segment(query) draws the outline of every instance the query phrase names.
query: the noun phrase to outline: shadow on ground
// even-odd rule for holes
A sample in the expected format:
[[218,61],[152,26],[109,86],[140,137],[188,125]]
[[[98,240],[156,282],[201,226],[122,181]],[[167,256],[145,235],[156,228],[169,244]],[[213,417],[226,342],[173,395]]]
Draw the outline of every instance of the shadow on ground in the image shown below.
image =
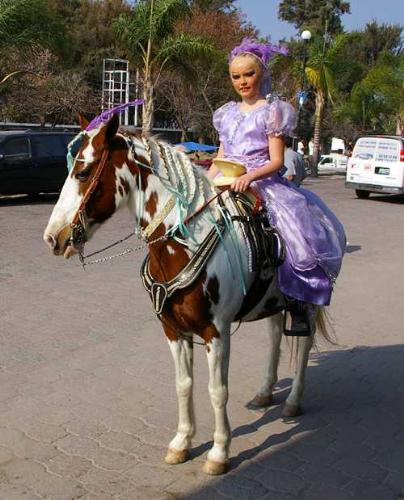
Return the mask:
[[404,203],[404,196],[402,195],[385,195],[371,194],[369,198],[368,197],[368,201],[377,202],[375,201],[380,202],[403,205]]
[[225,476],[213,479],[205,488],[193,492],[188,498],[197,499],[227,498],[304,499],[331,499],[390,500],[404,497],[404,460],[404,345],[396,345],[385,347],[360,347],[350,350],[316,354],[312,358],[315,364],[307,370],[307,388],[304,400],[304,414],[297,419],[286,421],[286,430],[279,432],[281,415],[281,404],[286,397],[290,380],[283,381],[278,387],[274,406],[261,414],[251,424],[233,428],[233,442],[237,442],[237,437],[249,435],[257,445],[233,455],[230,461],[230,472]]
[[362,247],[361,245],[357,245],[347,244],[345,252],[348,253],[353,253],[359,251],[361,251]]

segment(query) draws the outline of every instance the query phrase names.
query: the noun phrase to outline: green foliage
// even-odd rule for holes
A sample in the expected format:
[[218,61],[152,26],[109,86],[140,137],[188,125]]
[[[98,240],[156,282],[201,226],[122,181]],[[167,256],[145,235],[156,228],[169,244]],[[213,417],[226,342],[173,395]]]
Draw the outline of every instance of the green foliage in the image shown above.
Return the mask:
[[201,10],[202,12],[215,11],[232,11],[236,9],[234,5],[236,0],[189,0],[189,4],[191,8],[195,8]]
[[354,85],[348,101],[337,109],[335,114],[339,121],[347,121],[353,124],[361,131],[376,131],[382,133],[394,133],[396,121],[404,111],[404,90],[403,86],[404,76],[404,55],[394,56],[390,54],[384,54],[379,59],[378,63],[371,68],[363,79]]
[[279,5],[278,14],[279,18],[292,24],[298,29],[309,28],[315,33],[320,34],[324,33],[326,22],[328,23],[328,32],[331,34],[341,33],[342,28],[340,16],[350,12],[350,4],[348,1],[334,0],[282,0]]
[[397,55],[403,52],[403,39],[402,37],[403,27],[399,25],[378,24],[375,20],[367,24],[361,35],[361,47],[362,57],[366,58],[361,61],[365,64],[375,64],[380,54],[384,52],[390,52]]
[[65,39],[62,21],[55,10],[51,8],[48,0],[0,0],[0,45],[3,51],[7,51],[9,47],[28,48],[34,45],[38,45],[49,48],[59,53],[63,53],[66,40]]

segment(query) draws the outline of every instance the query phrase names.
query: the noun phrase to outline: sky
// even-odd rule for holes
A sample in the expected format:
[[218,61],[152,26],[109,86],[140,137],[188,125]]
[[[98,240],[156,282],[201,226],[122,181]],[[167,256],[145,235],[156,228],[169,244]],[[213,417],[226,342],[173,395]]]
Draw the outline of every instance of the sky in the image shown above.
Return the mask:
[[[350,31],[356,29],[361,29],[366,23],[375,19],[380,23],[404,24],[404,0],[349,0],[351,7],[351,14],[344,14],[341,19],[346,30]],[[297,33],[291,24],[278,20],[277,15],[279,0],[237,0],[236,3],[241,10],[246,14],[247,19],[260,30],[260,34],[264,36],[270,35],[272,41],[275,42],[284,37],[289,38]]]

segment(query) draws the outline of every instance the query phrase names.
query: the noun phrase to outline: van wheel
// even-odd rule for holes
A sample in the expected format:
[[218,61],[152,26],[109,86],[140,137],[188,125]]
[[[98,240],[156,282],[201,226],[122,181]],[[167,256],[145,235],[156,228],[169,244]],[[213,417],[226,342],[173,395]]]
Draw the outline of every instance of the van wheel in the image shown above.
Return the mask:
[[359,199],[368,199],[370,195],[370,192],[368,191],[356,189],[355,191],[356,195]]

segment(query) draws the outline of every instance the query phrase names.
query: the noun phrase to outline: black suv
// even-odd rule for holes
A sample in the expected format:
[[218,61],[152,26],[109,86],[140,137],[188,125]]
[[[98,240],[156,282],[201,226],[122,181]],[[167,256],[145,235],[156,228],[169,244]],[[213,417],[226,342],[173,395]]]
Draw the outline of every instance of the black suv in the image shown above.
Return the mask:
[[68,144],[74,136],[74,132],[54,131],[36,131],[32,130],[20,131],[0,131],[0,195],[26,194],[35,195],[41,193],[59,192],[67,175],[66,158]]

